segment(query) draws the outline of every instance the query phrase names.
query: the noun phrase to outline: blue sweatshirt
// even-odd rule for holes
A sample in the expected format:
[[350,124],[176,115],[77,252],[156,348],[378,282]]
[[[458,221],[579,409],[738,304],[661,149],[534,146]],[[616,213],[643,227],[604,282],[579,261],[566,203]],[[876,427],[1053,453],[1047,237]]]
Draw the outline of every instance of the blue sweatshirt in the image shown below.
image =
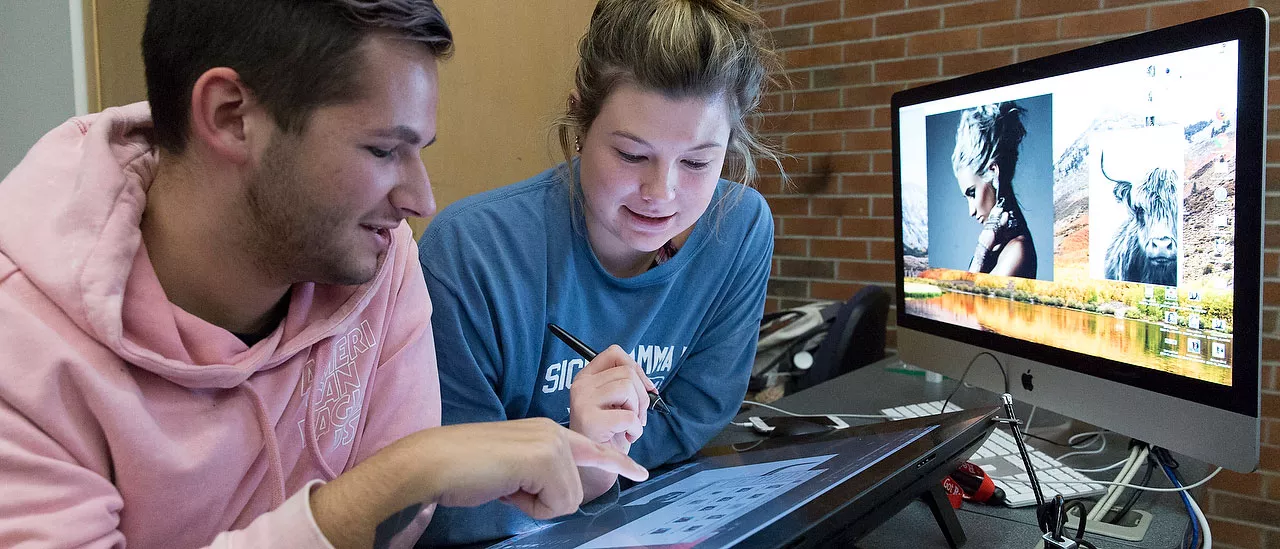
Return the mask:
[[[462,199],[435,217],[418,245],[434,310],[432,320],[438,357],[444,425],[546,416],[566,426],[569,420],[569,389],[573,376],[588,363],[547,331],[547,323],[556,323],[598,351],[616,343],[629,352],[656,385],[673,414],[650,412],[643,434],[631,447],[630,456],[647,468],[690,457],[729,422],[744,397],[753,361],[773,249],[773,221],[766,202],[758,191],[721,179],[710,204],[682,248],[668,261],[632,278],[616,278],[599,263],[587,239],[581,204],[571,207],[568,185],[561,176],[563,165],[516,184]],[[532,522],[515,508],[497,503],[470,509],[437,509],[424,541],[459,543],[495,538],[526,529]]]

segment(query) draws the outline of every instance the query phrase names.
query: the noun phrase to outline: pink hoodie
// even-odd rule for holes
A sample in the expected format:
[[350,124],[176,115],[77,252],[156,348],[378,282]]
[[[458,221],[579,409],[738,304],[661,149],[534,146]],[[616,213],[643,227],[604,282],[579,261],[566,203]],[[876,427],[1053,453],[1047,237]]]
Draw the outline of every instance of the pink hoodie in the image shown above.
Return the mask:
[[[151,120],[145,103],[71,120],[47,134],[0,184],[0,547],[331,547],[316,526],[308,504],[311,488],[344,472],[398,438],[440,423],[439,389],[429,317],[431,308],[409,228],[402,224],[374,280],[362,286],[295,285],[286,318],[272,334],[249,349],[233,334],[187,313],[167,300],[142,245],[139,223],[158,157],[143,136]],[[434,509],[426,507],[392,545],[412,546]]]

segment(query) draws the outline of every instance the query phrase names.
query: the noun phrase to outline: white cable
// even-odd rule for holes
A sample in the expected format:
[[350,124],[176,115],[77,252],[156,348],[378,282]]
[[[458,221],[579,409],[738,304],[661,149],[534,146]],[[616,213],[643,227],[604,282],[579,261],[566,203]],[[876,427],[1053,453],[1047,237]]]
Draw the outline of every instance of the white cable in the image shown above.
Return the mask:
[[[1215,471],[1197,483],[1179,488],[1157,488],[1113,482],[1091,480],[1086,482],[1078,481],[1051,481],[1039,480],[1039,484],[1051,484],[1072,485],[1087,484],[1110,485],[1118,485],[1133,489],[1155,492],[1183,492],[1196,488],[1205,484],[1220,472],[1224,468],[1218,467]],[[1024,484],[1030,484],[1030,480],[1017,478],[1013,476],[992,476],[992,480],[1003,480],[1011,482],[1018,482]]]
[[[1094,455],[1102,453],[1106,448],[1106,440],[1105,433],[1099,432],[1095,432],[1093,433],[1081,433],[1081,435],[1096,434],[1101,441],[1101,445],[1095,450],[1070,452],[1057,457],[1060,462],[1065,458],[1082,455]],[[1068,441],[1068,443],[1075,447],[1073,441],[1078,435],[1073,435]]]
[[[742,404],[762,407],[794,417],[842,417],[864,419],[889,419],[890,416],[883,414],[838,414],[834,413],[830,414],[800,414],[792,412],[770,405],[748,400]],[[734,425],[741,425],[736,423]]]
[[[1148,450],[1145,445],[1130,447],[1130,454],[1125,466],[1117,476],[1116,481],[1121,484],[1126,484],[1130,483],[1147,458]],[[1110,486],[1105,496],[1091,509],[1087,516],[1088,520],[1100,520],[1119,499],[1124,489],[1122,486]]]

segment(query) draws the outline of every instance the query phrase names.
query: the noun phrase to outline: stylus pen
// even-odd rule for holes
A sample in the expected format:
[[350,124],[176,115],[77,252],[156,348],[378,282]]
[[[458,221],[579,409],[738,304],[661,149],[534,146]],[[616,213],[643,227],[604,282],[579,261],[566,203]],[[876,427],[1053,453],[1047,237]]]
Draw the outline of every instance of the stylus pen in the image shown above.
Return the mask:
[[[554,323],[549,323],[548,328],[550,332],[589,362],[597,356],[597,353],[584,343]],[[664,413],[670,413],[670,409],[656,390],[647,390],[650,400],[649,408],[657,410]]]
[[1045,501],[1032,464],[1029,457],[1018,422],[1014,412],[1012,395],[1004,393],[1001,397],[1008,420],[1008,424],[1013,434],[1014,439],[1024,463],[1033,492],[1039,506],[1043,506]]

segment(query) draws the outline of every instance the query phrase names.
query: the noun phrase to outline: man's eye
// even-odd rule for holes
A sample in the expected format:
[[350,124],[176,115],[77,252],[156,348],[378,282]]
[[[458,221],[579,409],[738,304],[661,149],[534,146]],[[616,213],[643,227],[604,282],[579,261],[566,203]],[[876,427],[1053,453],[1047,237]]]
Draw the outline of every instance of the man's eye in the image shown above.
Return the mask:
[[386,158],[392,155],[392,151],[390,150],[382,149],[375,147],[366,147],[366,150],[376,158]]
[[636,155],[632,155],[622,151],[618,150],[617,152],[622,160],[629,163],[637,163],[642,161],[646,158],[644,156]]

